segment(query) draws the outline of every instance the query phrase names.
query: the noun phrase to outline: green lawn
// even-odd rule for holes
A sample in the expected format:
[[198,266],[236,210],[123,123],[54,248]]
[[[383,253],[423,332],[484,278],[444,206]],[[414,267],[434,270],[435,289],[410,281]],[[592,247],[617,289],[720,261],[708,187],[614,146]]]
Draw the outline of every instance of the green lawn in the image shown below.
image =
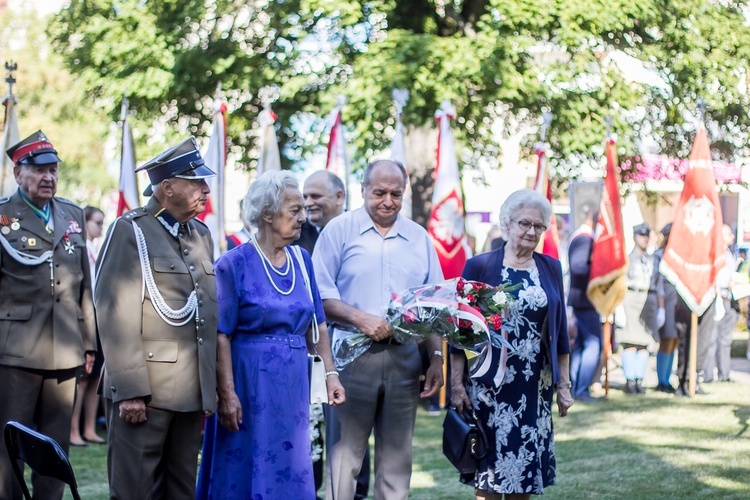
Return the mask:
[[[548,488],[545,494],[547,498],[697,498],[750,499],[750,385],[742,382],[706,386],[711,394],[687,399],[653,393],[637,398],[626,398],[620,391],[612,390],[609,402],[573,406],[568,417],[555,420],[558,467],[558,485]],[[473,499],[472,489],[459,483],[456,474],[441,452],[442,417],[430,417],[420,411],[414,444],[415,456],[411,499]],[[71,458],[83,499],[107,498],[106,475],[106,447],[90,445],[85,448],[72,448]]]

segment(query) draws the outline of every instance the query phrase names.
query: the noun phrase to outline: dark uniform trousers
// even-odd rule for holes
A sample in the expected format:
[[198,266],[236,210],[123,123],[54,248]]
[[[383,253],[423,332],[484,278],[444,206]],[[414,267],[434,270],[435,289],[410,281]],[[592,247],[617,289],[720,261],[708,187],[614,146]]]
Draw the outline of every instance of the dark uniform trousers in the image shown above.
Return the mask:
[[[111,498],[140,500],[145,498],[194,499],[202,415],[204,411],[214,411],[216,406],[216,333],[218,317],[211,237],[207,227],[195,219],[168,229],[161,205],[153,197],[147,205],[124,214],[111,228],[100,254],[95,291],[100,337],[105,357],[105,368],[102,383],[108,423],[108,469]],[[146,285],[135,234],[135,224],[145,241],[151,275],[159,295],[171,310],[178,310],[185,306],[192,291],[196,294],[195,316],[188,319],[172,319],[170,325],[157,311],[160,300]],[[141,397],[146,403],[146,422],[135,424],[126,423],[119,415],[120,402]]]
[[[10,420],[15,420],[56,440],[67,454],[70,434],[70,424],[75,388],[75,372],[83,364],[85,351],[96,351],[94,310],[91,295],[91,278],[86,247],[83,212],[78,206],[62,198],[54,198],[49,204],[55,231],[51,235],[41,220],[16,192],[13,196],[0,200],[0,230],[6,246],[0,246],[0,427]],[[0,499],[21,499],[22,492],[11,466],[3,437],[0,449]],[[32,486],[35,498],[60,499],[65,489],[64,483],[32,474]],[[41,260],[46,251],[52,251],[51,262],[45,259],[37,265],[27,265],[13,252],[19,252]]]

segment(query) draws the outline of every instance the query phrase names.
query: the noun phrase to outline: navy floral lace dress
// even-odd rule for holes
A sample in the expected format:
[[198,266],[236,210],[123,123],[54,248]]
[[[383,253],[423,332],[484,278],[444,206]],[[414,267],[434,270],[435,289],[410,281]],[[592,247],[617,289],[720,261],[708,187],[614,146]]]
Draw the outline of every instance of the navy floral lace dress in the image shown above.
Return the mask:
[[462,475],[461,481],[492,493],[510,493],[543,494],[543,488],[555,483],[555,454],[551,412],[553,391],[551,365],[548,348],[543,340],[542,329],[548,311],[547,296],[541,286],[537,268],[522,270],[503,267],[501,283],[522,284],[513,294],[518,299],[510,306],[508,317],[503,327],[515,351],[508,353],[506,372],[501,386],[497,388],[470,379],[468,393],[478,420],[484,424],[488,439],[488,454],[479,464],[476,475]]

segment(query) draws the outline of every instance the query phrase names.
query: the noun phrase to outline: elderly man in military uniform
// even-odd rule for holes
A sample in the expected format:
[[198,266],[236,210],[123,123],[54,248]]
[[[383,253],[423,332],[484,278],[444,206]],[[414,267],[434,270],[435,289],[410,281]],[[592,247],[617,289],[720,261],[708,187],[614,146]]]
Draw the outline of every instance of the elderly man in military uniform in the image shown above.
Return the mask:
[[[86,362],[89,372],[93,363],[93,353],[96,349],[94,310],[91,295],[91,277],[87,253],[83,211],[70,201],[56,196],[59,159],[52,143],[39,130],[6,151],[14,164],[14,174],[20,190],[8,198],[0,199],[0,388],[0,427],[10,420],[18,421],[56,440],[67,453],[69,443],[70,421],[74,399],[76,371]],[[4,443],[0,453],[0,498],[22,498],[21,488],[14,476]],[[62,498],[65,483],[31,474],[35,498]]]
[[205,179],[215,175],[204,163],[192,137],[138,168],[147,171],[151,184],[144,194],[152,197],[145,206],[126,213],[113,224],[104,243],[96,275],[95,302],[98,309],[98,324],[105,360],[105,370],[102,383],[105,398],[109,440],[108,471],[111,498],[126,499],[161,498],[194,499],[197,462],[203,415],[212,413],[216,406],[216,336],[218,317],[212,240],[208,228],[194,217],[205,210],[209,189]]

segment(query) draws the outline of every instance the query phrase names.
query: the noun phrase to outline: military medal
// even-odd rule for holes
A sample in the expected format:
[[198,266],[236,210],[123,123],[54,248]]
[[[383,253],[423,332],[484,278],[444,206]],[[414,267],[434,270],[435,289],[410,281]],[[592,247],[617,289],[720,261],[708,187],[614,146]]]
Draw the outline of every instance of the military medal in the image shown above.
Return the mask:
[[11,230],[10,229],[7,225],[3,225],[1,229],[0,227],[0,233],[4,234],[2,235],[7,235],[9,234]]
[[30,247],[36,246],[37,242],[36,238],[29,238],[27,242]]
[[9,225],[10,223],[8,216],[6,214],[2,214],[1,216],[0,214],[0,225],[5,226]]
[[20,224],[18,221],[14,221],[11,225],[10,228],[15,231],[19,229],[20,229]]
[[64,240],[64,246],[65,252],[66,250],[68,254],[73,254],[75,249],[74,245],[71,243],[70,239],[66,237]]

